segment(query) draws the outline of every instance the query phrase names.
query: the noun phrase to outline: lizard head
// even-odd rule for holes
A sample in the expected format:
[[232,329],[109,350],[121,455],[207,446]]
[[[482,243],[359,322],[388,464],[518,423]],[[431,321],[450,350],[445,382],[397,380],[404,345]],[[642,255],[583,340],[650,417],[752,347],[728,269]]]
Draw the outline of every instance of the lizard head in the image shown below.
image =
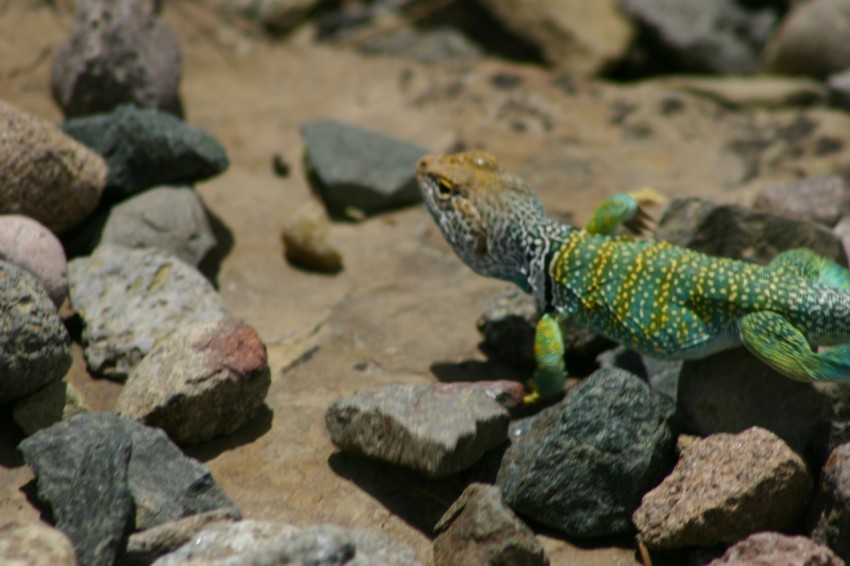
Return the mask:
[[417,180],[426,205],[447,240],[461,259],[478,273],[514,282],[527,289],[529,254],[532,247],[528,236],[545,220],[543,207],[534,191],[518,177],[502,169],[491,154],[481,151],[470,151],[451,155],[422,157],[417,166]]

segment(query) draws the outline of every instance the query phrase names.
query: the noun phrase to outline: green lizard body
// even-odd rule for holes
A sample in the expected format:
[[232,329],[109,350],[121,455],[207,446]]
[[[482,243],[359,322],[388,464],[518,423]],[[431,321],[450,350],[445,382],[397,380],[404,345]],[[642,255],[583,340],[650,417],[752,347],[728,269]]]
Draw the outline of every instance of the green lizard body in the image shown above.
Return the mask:
[[[536,193],[519,178],[501,169],[492,156],[483,152],[469,152],[447,156],[422,158],[416,172],[427,207],[456,253],[471,267],[481,274],[511,281],[535,295],[542,315],[535,335],[536,391],[528,400],[553,397],[561,393],[566,376],[559,322],[565,320],[588,328],[644,354],[667,359],[695,359],[742,344],[773,368],[794,380],[850,381],[850,271],[806,249],[784,252],[767,266],[709,256],[663,242],[612,236],[620,224],[641,221],[640,198],[617,194],[597,209],[585,230],[547,220]],[[809,344],[842,346],[816,354]]]

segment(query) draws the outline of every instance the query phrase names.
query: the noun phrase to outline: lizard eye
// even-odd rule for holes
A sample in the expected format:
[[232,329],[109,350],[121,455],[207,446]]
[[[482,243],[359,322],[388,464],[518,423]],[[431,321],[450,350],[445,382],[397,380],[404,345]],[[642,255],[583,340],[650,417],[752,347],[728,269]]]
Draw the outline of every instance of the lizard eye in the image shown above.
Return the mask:
[[437,183],[436,188],[438,197],[443,200],[447,200],[451,197],[453,190],[451,182],[447,179],[442,177],[437,177],[436,179]]

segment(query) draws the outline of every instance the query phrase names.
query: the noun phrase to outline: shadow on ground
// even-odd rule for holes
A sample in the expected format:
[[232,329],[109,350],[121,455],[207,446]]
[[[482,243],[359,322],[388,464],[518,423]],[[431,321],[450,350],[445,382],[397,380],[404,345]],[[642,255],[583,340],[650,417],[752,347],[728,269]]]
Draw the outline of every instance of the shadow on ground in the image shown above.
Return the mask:
[[259,414],[242,428],[232,434],[216,438],[207,442],[192,445],[180,446],[185,454],[201,461],[206,462],[215,458],[224,452],[235,449],[243,445],[249,444],[261,437],[271,429],[274,413],[267,405],[263,404],[260,409]]

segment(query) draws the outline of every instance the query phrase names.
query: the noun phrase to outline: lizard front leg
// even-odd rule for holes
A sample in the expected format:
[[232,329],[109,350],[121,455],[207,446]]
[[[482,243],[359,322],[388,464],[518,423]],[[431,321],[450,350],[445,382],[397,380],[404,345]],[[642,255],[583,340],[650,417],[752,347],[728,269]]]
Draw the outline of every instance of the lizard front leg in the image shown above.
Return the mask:
[[536,327],[534,342],[534,351],[537,367],[533,377],[531,393],[524,398],[525,403],[529,404],[556,397],[562,393],[567,374],[564,358],[564,344],[559,322],[559,316],[546,313],[542,315]]
[[647,229],[650,218],[644,208],[649,205],[666,203],[666,198],[662,195],[649,187],[628,193],[621,193],[611,196],[596,208],[590,220],[584,229],[589,233],[603,235],[614,235],[619,226],[623,225],[635,233],[639,233]]

